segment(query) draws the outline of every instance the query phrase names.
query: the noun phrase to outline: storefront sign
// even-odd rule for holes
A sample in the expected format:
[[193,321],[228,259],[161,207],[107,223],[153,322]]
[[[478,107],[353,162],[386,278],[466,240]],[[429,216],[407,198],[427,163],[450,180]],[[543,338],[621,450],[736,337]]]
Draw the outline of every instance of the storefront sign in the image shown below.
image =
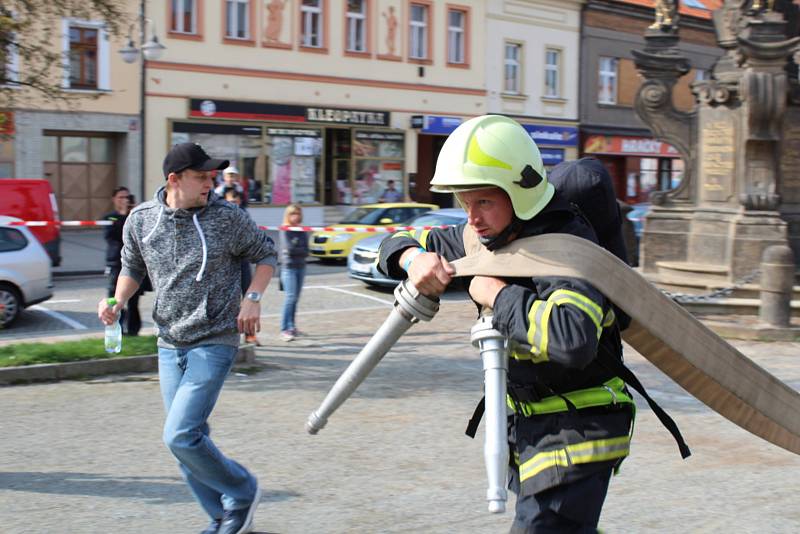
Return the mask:
[[540,148],[540,152],[544,165],[549,166],[553,166],[563,162],[565,158],[565,154],[564,149]]
[[9,135],[13,134],[15,130],[14,125],[14,112],[0,112],[0,135]]
[[584,145],[584,153],[623,155],[645,156],[680,157],[679,152],[673,147],[667,143],[648,138],[613,136],[593,135],[588,137]]
[[463,119],[459,117],[439,116],[425,115],[424,118],[422,128],[422,133],[429,134],[433,134],[448,135],[460,125],[463,121]]
[[378,126],[387,126],[389,123],[389,112],[355,110],[331,108],[315,108],[309,107],[306,111],[306,119],[310,122],[321,122],[351,124]]
[[274,121],[287,122],[352,124],[372,126],[388,126],[390,119],[390,112],[386,111],[312,107],[279,104],[200,99],[190,99],[189,117],[203,118]]
[[363,139],[381,140],[388,141],[403,141],[405,136],[401,133],[396,133],[365,131],[356,131],[355,134],[356,139],[362,140]]
[[575,127],[526,124],[521,124],[535,142],[539,145],[572,146],[578,146],[578,129]]

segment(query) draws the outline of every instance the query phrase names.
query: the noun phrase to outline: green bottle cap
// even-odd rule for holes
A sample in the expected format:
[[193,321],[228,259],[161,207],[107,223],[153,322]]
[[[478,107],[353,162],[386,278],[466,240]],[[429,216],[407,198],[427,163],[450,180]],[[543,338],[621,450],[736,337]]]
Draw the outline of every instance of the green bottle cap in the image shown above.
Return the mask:
[[107,305],[109,306],[113,306],[117,304],[117,300],[115,298],[111,297],[112,298],[107,298]]

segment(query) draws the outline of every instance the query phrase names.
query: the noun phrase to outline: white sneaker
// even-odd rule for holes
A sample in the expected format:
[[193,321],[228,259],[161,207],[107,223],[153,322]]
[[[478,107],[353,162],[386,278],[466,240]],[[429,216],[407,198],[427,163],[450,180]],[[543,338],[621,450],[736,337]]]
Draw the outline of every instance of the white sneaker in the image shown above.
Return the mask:
[[284,331],[282,332],[281,333],[281,338],[285,341],[287,342],[292,341],[296,338],[295,337],[290,331]]

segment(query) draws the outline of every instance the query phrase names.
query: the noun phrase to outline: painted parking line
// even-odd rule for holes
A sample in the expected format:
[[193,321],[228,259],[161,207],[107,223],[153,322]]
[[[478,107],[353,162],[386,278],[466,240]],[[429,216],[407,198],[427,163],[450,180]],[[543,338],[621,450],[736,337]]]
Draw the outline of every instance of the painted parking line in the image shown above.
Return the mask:
[[76,303],[81,302],[81,299],[58,299],[54,300],[50,299],[52,300],[47,300],[47,304],[53,304],[72,303]]
[[[334,313],[366,311],[379,310],[385,310],[386,308],[382,306],[365,306],[364,307],[338,308],[332,311],[331,309],[323,310],[297,311],[295,315],[300,316],[315,315],[324,314],[329,315]],[[262,314],[261,318],[281,317],[282,312],[274,312],[276,313]]]
[[30,309],[40,311],[53,318],[60,321],[77,330],[87,330],[88,328],[84,325],[72,319],[61,313],[55,311],[49,310],[39,305],[35,305],[30,307]]
[[331,286],[323,286],[320,288],[328,290],[342,293],[379,302],[388,306],[389,307],[393,307],[394,303],[394,299],[388,300],[383,299],[369,295],[362,294],[354,291],[350,291],[343,289],[339,286],[335,287]]

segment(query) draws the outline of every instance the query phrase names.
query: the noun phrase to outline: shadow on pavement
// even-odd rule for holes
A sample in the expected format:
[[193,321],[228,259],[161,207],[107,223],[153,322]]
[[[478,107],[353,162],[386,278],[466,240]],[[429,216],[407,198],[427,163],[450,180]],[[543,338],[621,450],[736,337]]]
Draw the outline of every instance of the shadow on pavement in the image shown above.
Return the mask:
[[[176,476],[152,477],[118,476],[89,473],[59,472],[0,472],[0,488],[6,490],[47,494],[84,495],[144,500],[150,504],[167,504],[195,502],[183,480]],[[301,496],[297,492],[264,489],[261,502],[279,502]]]

